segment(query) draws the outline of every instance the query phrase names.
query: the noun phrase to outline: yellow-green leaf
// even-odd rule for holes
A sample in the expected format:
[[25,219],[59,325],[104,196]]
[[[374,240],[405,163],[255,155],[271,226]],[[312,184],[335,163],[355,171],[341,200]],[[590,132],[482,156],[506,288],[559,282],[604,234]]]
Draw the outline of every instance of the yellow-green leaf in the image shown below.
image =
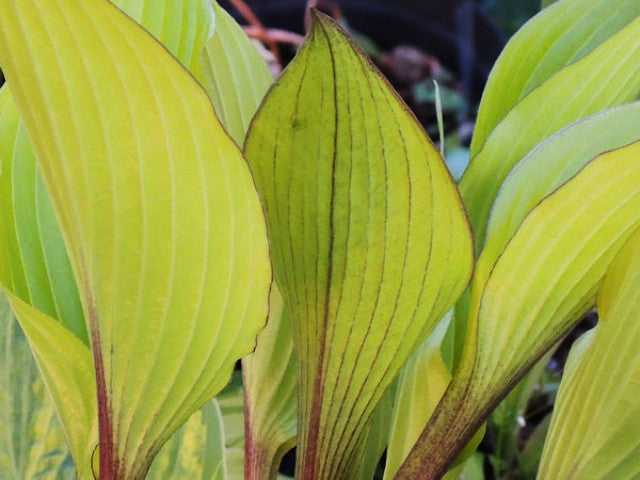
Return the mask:
[[222,122],[231,136],[238,144],[242,145],[251,120],[273,79],[265,62],[241,28],[227,12],[214,2],[216,21],[216,32],[206,44],[202,57],[203,69],[211,99]]
[[537,478],[600,480],[611,479],[637,479],[640,475],[640,402],[640,348],[640,255],[640,231],[636,231],[620,251],[610,266],[598,295],[599,322],[588,343],[580,345],[579,362],[575,361],[562,380]]
[[435,408],[451,380],[451,376],[441,356],[440,349],[449,321],[445,317],[436,329],[411,356],[401,371],[399,378],[392,419],[389,430],[389,445],[387,451],[384,479],[392,479],[411,449]]
[[96,383],[91,352],[87,346],[60,323],[30,306],[7,291],[9,300],[22,329],[32,345],[32,350],[39,370],[45,382],[59,418],[64,428],[65,436],[75,463],[79,479],[93,479],[92,464],[92,457],[98,445],[98,422],[96,398]]
[[374,408],[410,354],[432,330],[465,287],[472,269],[472,240],[464,210],[454,184],[438,152],[408,110],[366,58],[330,20],[318,16],[310,36],[291,65],[269,93],[253,121],[244,149],[266,208],[275,276],[292,319],[300,369],[299,475],[308,479],[351,478],[358,466],[356,451]]
[[537,360],[560,339],[579,318],[594,305],[596,292],[609,263],[640,222],[640,141],[600,156],[582,169],[578,174],[537,206],[522,222],[494,265],[486,283],[473,284],[467,340],[460,366],[447,391],[404,466],[398,479],[415,478],[416,472],[426,469],[432,476],[442,472],[494,407]]
[[246,425],[245,439],[247,468],[252,472],[252,478],[268,480],[275,478],[281,459],[286,452],[295,445],[297,429],[297,384],[296,359],[293,349],[290,319],[284,308],[283,301],[280,293],[274,283],[271,294],[269,318],[266,328],[259,334],[255,352],[242,360]]
[[[512,37],[498,59],[488,80],[479,109],[471,149],[472,157],[477,154],[496,125],[528,94],[560,70],[580,60],[609,37],[625,26],[640,14],[640,3],[635,0],[618,0],[613,9],[610,0],[565,0],[546,10],[532,19],[517,33]],[[577,79],[575,86],[580,88],[582,79]]]
[[3,285],[21,298],[29,301],[29,291],[27,285],[16,234],[15,216],[13,207],[12,170],[16,138],[20,123],[20,117],[6,83],[0,90],[0,280]]
[[191,72],[201,85],[207,86],[200,57],[207,41],[211,38],[217,20],[214,13],[212,0],[109,0],[120,8],[156,38]]
[[49,399],[31,354],[27,340],[12,313],[8,302],[4,293],[0,293],[0,412],[0,472],[0,479],[16,479],[71,480],[76,478],[76,472],[66,444],[62,428]]
[[158,449],[185,420],[224,386],[237,359],[249,352],[265,318],[270,271],[262,211],[248,170],[236,146],[223,131],[203,90],[173,57],[136,24],[106,1],[14,1],[0,3],[0,62],[25,123],[56,212],[80,292],[92,344],[96,370],[100,423],[100,467],[102,476],[138,476],[145,472]]
[[146,478],[150,480],[226,480],[224,429],[222,415],[218,402],[214,399],[192,415],[190,419],[180,428],[164,446],[155,458]]
[[504,248],[529,212],[546,196],[550,194],[575,175],[591,160],[599,154],[625,146],[640,139],[640,132],[637,127],[640,123],[640,102],[614,107],[576,122],[565,128],[535,148],[516,166],[501,188],[491,212],[485,246],[477,263],[473,284],[483,285]]
[[640,14],[631,23],[609,38],[583,58],[556,73],[517,104],[489,135],[481,150],[472,160],[460,183],[460,189],[476,233],[476,245],[479,249],[484,243],[485,231],[491,207],[501,185],[514,166],[538,144],[565,126],[579,119],[609,107],[635,100],[640,93]]

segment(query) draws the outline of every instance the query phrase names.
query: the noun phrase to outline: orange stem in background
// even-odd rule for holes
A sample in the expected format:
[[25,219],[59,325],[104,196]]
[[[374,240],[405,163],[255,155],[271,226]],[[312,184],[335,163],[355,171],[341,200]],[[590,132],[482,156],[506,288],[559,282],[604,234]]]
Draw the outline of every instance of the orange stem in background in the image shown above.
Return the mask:
[[298,46],[302,44],[305,37],[296,33],[279,29],[260,29],[253,26],[247,26],[242,28],[249,37],[257,39],[265,43],[269,40],[272,40],[279,43],[286,43]]
[[[264,42],[273,55],[277,62],[281,64],[281,58],[277,42],[267,34],[267,30],[262,23],[247,4],[246,4],[244,0],[229,0],[232,5],[249,24],[251,27],[260,32],[260,40]],[[255,38],[259,38],[257,35]]]

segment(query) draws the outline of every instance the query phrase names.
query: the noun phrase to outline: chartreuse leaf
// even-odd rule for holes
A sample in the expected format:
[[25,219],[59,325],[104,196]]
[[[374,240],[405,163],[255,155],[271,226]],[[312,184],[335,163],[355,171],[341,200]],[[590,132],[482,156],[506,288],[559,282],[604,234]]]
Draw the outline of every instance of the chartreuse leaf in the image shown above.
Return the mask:
[[53,480],[76,478],[76,473],[64,437],[63,431],[40,378],[26,339],[12,313],[4,293],[0,297],[0,413],[0,479],[31,479],[35,478]]
[[[623,28],[640,14],[640,3],[634,0],[622,0],[617,2],[613,9],[610,0],[564,0],[534,17],[512,37],[498,59],[488,80],[479,109],[471,149],[472,157],[478,153],[494,128],[524,97],[559,71],[583,58],[608,38]],[[574,88],[581,87],[582,77],[575,82]]]
[[37,364],[50,395],[65,432],[65,436],[75,463],[79,479],[93,478],[92,459],[98,445],[98,416],[96,400],[96,383],[91,352],[87,346],[59,322],[30,306],[7,291],[9,300],[22,329],[32,345],[38,345],[32,349]]
[[146,478],[150,480],[180,480],[184,479],[195,480],[226,480],[225,461],[224,427],[222,416],[218,402],[214,399],[193,414],[189,420],[172,436],[155,458]]
[[451,376],[441,356],[440,347],[449,322],[445,319],[411,356],[402,370],[399,376],[394,408],[389,433],[389,443],[384,475],[385,480],[392,479],[414,444],[435,408],[451,380]]
[[22,263],[16,235],[15,217],[13,205],[12,176],[12,169],[16,138],[20,122],[19,114],[6,84],[0,90],[0,243],[0,280],[3,285],[21,298],[29,299],[29,292]]
[[373,410],[410,354],[425,338],[463,290],[472,271],[472,240],[465,214],[453,182],[436,149],[390,87],[340,29],[329,20],[317,14],[312,33],[278,83],[272,88],[254,119],[244,148],[266,208],[275,276],[292,320],[300,373],[299,453],[298,474],[301,478],[326,479],[351,478],[358,466],[357,450]]
[[206,43],[202,58],[203,69],[212,101],[220,119],[233,139],[239,144],[243,143],[250,122],[257,108],[273,80],[265,62],[249,39],[232,17],[214,1],[216,20],[216,32]]
[[292,344],[291,324],[280,293],[274,283],[271,293],[269,319],[266,328],[259,334],[255,352],[242,360],[245,403],[245,434],[247,473],[247,478],[266,479],[275,478],[282,458],[286,452],[294,446],[297,429],[296,415],[297,407],[297,387],[296,362]]
[[502,187],[492,209],[486,243],[477,266],[474,283],[484,283],[497,259],[527,214],[546,196],[553,192],[585,166],[586,163],[601,153],[627,145],[640,139],[640,133],[637,127],[640,123],[640,101],[628,104],[614,107],[581,120],[563,129],[530,152],[514,169]]
[[637,160],[640,153],[640,141],[600,156],[582,169],[578,174],[537,206],[523,221],[493,266],[486,282],[473,283],[467,341],[460,366],[434,414],[402,468],[398,478],[414,478],[418,471],[425,471],[434,478],[442,472],[494,407],[544,352],[551,348],[594,303],[595,294],[610,261],[640,221],[640,165]]
[[[533,149],[513,170],[503,185],[492,209],[486,242],[474,274],[473,285],[483,285],[504,248],[525,217],[543,198],[551,193],[579,171],[589,161],[599,154],[628,144],[640,139],[640,135],[636,127],[640,122],[640,103],[634,103],[617,106],[582,119],[563,129]],[[459,301],[456,307],[457,320],[468,319],[468,308]],[[461,340],[455,347],[458,359],[465,342]],[[464,313],[458,317],[459,312]]]
[[39,4],[20,0],[0,4],[0,61],[34,147],[65,240],[83,304],[95,362],[100,423],[100,473],[103,478],[141,476],[162,444],[188,417],[223,387],[236,360],[250,350],[256,334],[264,322],[270,273],[261,208],[250,175],[239,151],[221,128],[202,89],[170,55],[142,29],[105,0],[81,2],[62,0]]
[[637,230],[620,251],[608,270],[598,296],[597,302],[600,321],[587,345],[581,345],[579,362],[574,362],[569,375],[562,379],[538,475],[539,479],[634,479],[640,477],[640,405],[637,401],[640,395],[640,322],[640,230]]
[[482,246],[490,210],[500,187],[510,171],[526,154],[542,141],[565,126],[579,119],[609,107],[636,99],[640,92],[640,14],[631,23],[609,38],[582,59],[561,70],[535,89],[514,107],[495,128],[480,151],[471,162],[460,183],[460,188],[476,234],[476,246]]
[[215,22],[215,16],[211,0],[155,0],[151,2],[143,0],[109,0],[120,8],[156,38],[191,72],[201,85],[207,86],[200,57],[206,43],[213,34]]

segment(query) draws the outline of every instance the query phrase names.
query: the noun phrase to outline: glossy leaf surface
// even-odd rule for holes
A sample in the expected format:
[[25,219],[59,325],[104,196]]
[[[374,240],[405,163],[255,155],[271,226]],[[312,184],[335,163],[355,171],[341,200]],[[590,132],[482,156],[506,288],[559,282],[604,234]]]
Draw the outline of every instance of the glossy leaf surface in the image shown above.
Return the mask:
[[300,359],[301,394],[298,474],[306,478],[350,478],[359,464],[355,452],[373,410],[404,362],[464,289],[472,269],[471,235],[460,199],[439,154],[409,112],[359,50],[328,20],[319,16],[307,42],[263,103],[248,134],[245,150],[266,208],[275,275],[294,325],[294,335]]
[[581,351],[565,373],[559,392],[539,472],[538,478],[601,480],[608,479],[634,479],[640,477],[640,406],[637,401],[640,396],[640,294],[640,233],[636,232],[618,254],[608,270],[598,296],[599,322],[587,344],[580,344]]
[[101,439],[101,468],[104,475],[136,476],[145,471],[152,457],[173,430],[225,385],[235,360],[249,351],[264,320],[270,272],[262,213],[249,173],[239,152],[221,128],[203,91],[173,58],[143,30],[107,2],[29,2],[16,0],[0,6],[0,60],[30,135],[61,226],[83,302],[97,370]]

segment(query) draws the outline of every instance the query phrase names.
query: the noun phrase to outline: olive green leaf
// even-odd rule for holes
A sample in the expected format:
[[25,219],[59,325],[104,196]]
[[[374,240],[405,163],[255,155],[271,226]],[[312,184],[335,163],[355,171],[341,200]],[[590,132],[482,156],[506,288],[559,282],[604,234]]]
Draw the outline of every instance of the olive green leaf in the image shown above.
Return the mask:
[[464,210],[454,184],[438,152],[408,110],[364,56],[331,21],[317,14],[312,32],[291,65],[268,94],[251,126],[244,149],[265,205],[275,277],[292,320],[300,373],[299,475],[305,478],[351,478],[360,463],[356,451],[373,411],[405,361],[430,332],[463,290],[472,271],[472,240]]
[[640,141],[597,157],[565,184],[541,202],[523,221],[491,269],[487,281],[472,284],[470,317],[466,345],[460,366],[448,389],[397,478],[414,478],[418,471],[425,469],[435,478],[442,472],[495,406],[536,361],[559,340],[580,317],[594,305],[596,292],[609,263],[640,221],[640,165],[637,160],[640,154]]
[[[100,424],[100,476],[137,476],[145,472],[154,455],[174,430],[225,385],[235,361],[251,349],[257,332],[265,321],[270,271],[262,212],[250,174],[238,150],[222,129],[203,90],[161,45],[110,3],[98,0],[37,2],[18,0],[0,4],[0,62],[27,129],[58,219],[83,304],[95,363]],[[36,340],[26,331],[35,350],[41,348]]]
[[71,479],[76,478],[76,472],[64,438],[63,431],[40,378],[26,339],[14,317],[4,294],[0,294],[0,478],[11,480],[30,479],[34,478],[50,480]]
[[539,472],[538,478],[601,480],[599,479],[634,479],[640,477],[640,405],[637,401],[640,395],[640,321],[640,230],[637,230],[620,251],[610,266],[598,295],[599,324],[592,332],[588,342],[583,342],[566,372],[561,384]]
[[635,100],[640,93],[640,63],[637,59],[640,54],[640,14],[633,21],[605,41],[583,58],[556,73],[517,104],[493,130],[477,155],[472,160],[460,183],[460,189],[474,227],[477,248],[483,246],[486,227],[491,208],[500,187],[512,168],[530,151],[538,144],[565,126],[579,119],[609,107]]
[[206,43],[201,59],[207,87],[219,118],[231,136],[238,144],[242,145],[251,120],[273,79],[265,62],[249,39],[232,17],[214,1],[216,20],[216,29],[214,34]]
[[[617,2],[613,9],[610,0],[565,0],[546,10],[533,18],[510,39],[493,68],[485,89],[478,113],[471,149],[472,157],[478,153],[494,128],[510,111],[534,89],[542,84],[559,71],[583,58],[608,38],[623,28],[640,14],[640,4],[634,0],[622,0]],[[577,77],[574,88],[580,87],[582,79]]]

